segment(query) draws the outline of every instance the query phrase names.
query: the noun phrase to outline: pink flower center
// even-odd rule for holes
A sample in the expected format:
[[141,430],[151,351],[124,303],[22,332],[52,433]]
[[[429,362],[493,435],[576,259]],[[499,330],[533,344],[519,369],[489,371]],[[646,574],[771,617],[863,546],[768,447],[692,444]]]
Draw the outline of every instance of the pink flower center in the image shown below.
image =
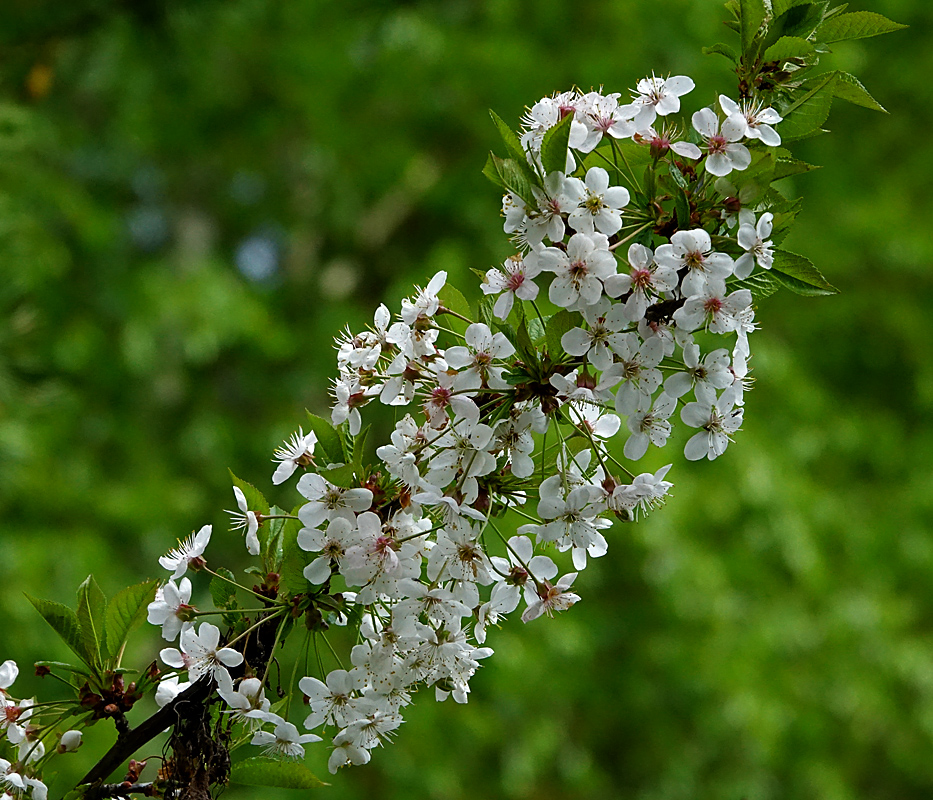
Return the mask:
[[721,153],[726,153],[727,141],[721,134],[717,134],[710,137],[707,141],[710,154]]
[[723,306],[723,303],[721,299],[717,297],[709,297],[704,304],[704,308],[707,314],[715,315],[720,312]]
[[649,270],[643,269],[638,269],[631,272],[630,276],[632,280],[633,288],[647,289],[651,286],[652,274]]
[[569,271],[570,275],[573,280],[580,280],[588,274],[587,262],[583,261],[575,261],[570,264]]
[[523,284],[525,280],[525,275],[521,272],[515,272],[510,274],[506,283],[507,290],[514,292],[518,290]]

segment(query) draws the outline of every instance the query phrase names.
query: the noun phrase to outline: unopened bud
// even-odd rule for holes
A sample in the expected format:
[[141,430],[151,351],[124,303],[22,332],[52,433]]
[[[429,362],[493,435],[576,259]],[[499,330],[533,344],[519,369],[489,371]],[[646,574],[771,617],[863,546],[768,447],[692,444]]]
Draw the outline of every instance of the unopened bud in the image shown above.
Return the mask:
[[74,752],[81,746],[83,739],[83,735],[81,731],[75,730],[70,730],[62,734],[56,753],[62,754],[68,752]]

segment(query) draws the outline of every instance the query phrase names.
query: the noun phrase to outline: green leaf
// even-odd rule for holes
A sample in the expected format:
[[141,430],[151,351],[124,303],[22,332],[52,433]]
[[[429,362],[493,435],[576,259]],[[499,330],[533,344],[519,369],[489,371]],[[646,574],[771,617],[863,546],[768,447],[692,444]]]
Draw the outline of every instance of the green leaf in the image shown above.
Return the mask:
[[564,353],[561,342],[562,336],[578,324],[579,316],[562,308],[548,319],[545,334],[546,344],[550,359],[555,362],[562,360]]
[[848,73],[839,72],[837,81],[834,87],[835,96],[857,105],[870,109],[888,113],[886,109],[874,99],[857,78]]
[[39,599],[26,594],[27,598],[45,620],[56,632],[76,655],[88,666],[93,666],[90,662],[90,655],[84,647],[77,616],[73,610],[62,604],[52,601]]
[[906,28],[908,26],[891,21],[881,14],[865,11],[852,12],[840,14],[826,21],[817,29],[815,38],[819,41],[827,44],[840,41],[870,37]]
[[[463,295],[455,286],[448,282],[441,289],[438,293],[438,298],[442,307],[466,318],[466,320],[472,320],[473,316],[472,310],[468,302]],[[465,322],[457,317],[450,315],[453,323],[451,327],[460,332],[464,331],[469,322]]]
[[541,160],[545,175],[555,171],[564,172],[566,168],[566,162],[567,150],[571,126],[574,118],[574,114],[568,114],[559,123],[548,130],[544,135],[541,147]]
[[535,206],[535,201],[532,190],[532,185],[514,159],[502,159],[491,152],[482,173],[507,191],[512,192],[522,199],[526,205]]
[[804,173],[821,167],[793,158],[778,158],[772,178],[772,182],[784,178],[797,174]]
[[343,464],[348,460],[344,447],[342,438],[336,428],[328,421],[314,414],[307,412],[310,427],[317,437],[317,443],[314,449],[322,451],[328,463]]
[[740,0],[739,4],[740,12],[740,27],[741,46],[743,57],[748,56],[752,44],[765,18],[765,8],[763,0]]
[[770,273],[778,283],[798,294],[808,296],[823,296],[837,294],[839,290],[829,284],[808,258],[783,250],[774,250],[774,262]]
[[749,289],[752,294],[753,300],[759,300],[773,295],[778,289],[779,285],[775,279],[767,272],[757,272],[746,279],[729,284],[729,291],[740,289]]
[[509,154],[526,179],[531,183],[537,183],[538,177],[528,162],[526,152],[522,146],[519,138],[509,125],[497,115],[494,111],[490,110],[490,114],[505,144]]
[[114,658],[118,655],[131,631],[145,619],[148,605],[154,600],[158,585],[156,581],[150,581],[124,588],[111,599],[106,610],[106,623],[108,654],[106,658]]
[[[299,547],[297,541],[297,535],[302,526],[298,520],[288,520],[282,530],[283,550],[282,564],[280,570],[280,585],[287,595],[292,596],[304,593],[309,589],[309,583],[302,572],[316,555],[306,552]],[[299,506],[292,513],[296,516]]]
[[734,49],[723,43],[718,43],[708,47],[703,47],[702,51],[704,55],[719,54],[724,56],[734,64],[738,64],[739,60],[739,56],[734,50]]
[[[216,576],[212,578],[209,588],[213,603],[219,609],[231,609],[236,607],[236,587],[230,583]],[[221,567],[216,570],[218,574],[222,575],[231,581],[235,581],[235,575],[228,569]]]
[[691,216],[689,200],[685,191],[681,190],[675,193],[674,198],[675,209],[678,227],[683,230],[688,230],[691,226],[690,220]]
[[360,466],[361,472],[363,462],[367,451],[372,425],[368,424],[357,436],[353,437],[353,441],[352,464]]
[[790,8],[779,14],[775,11],[776,17],[770,27],[769,40],[773,38],[777,41],[783,37],[792,37],[806,39],[822,21],[829,2],[801,2],[791,4]]
[[269,510],[269,504],[262,492],[248,482],[237,477],[232,471],[228,469],[231,478],[234,485],[238,487],[243,493],[249,510],[258,512],[264,515],[268,514]]
[[333,485],[346,489],[359,487],[359,481],[357,475],[360,469],[359,465],[355,464],[349,464],[329,470],[322,470],[318,473]]
[[767,48],[763,56],[764,61],[782,62],[794,59],[805,58],[814,54],[815,49],[812,43],[803,38],[791,36],[782,36],[774,44]]
[[785,141],[802,138],[818,130],[828,117],[835,92],[835,85],[838,78],[836,71],[818,77],[807,84],[801,97],[783,112],[784,119],[780,127],[781,137]]
[[107,600],[92,575],[89,575],[79,587],[77,593],[77,616],[83,645],[91,657],[93,666],[100,666],[107,652],[105,620],[106,616]]
[[298,789],[312,789],[327,785],[315,776],[303,763],[292,760],[278,760],[261,756],[257,756],[233,764],[230,773],[230,780],[235,783],[252,786]]

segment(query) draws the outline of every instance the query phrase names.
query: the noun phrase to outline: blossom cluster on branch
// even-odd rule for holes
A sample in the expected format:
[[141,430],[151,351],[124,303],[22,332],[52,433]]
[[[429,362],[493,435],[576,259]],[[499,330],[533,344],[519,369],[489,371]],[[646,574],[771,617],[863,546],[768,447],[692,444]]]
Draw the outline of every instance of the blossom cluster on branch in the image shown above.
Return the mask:
[[[0,758],[2,798],[47,796],[38,774],[50,755],[77,749],[83,727],[108,717],[116,725],[118,740],[75,791],[89,798],[142,792],[170,797],[202,797],[190,787],[238,779],[309,787],[317,780],[295,762],[280,774],[269,766],[302,758],[305,744],[329,740],[329,769],[368,762],[374,749],[394,737],[417,688],[433,687],[436,699],[467,703],[472,675],[493,652],[486,642],[491,630],[515,613],[525,623],[566,610],[580,601],[578,573],[606,552],[613,520],[633,521],[661,505],[670,492],[669,465],[652,472],[636,468],[649,449],[666,447],[679,420],[688,431],[683,450],[687,460],[717,459],[742,426],[757,300],[783,287],[808,296],[835,292],[808,260],[781,248],[800,203],[781,194],[774,182],[809,170],[783,144],[819,132],[834,94],[867,105],[867,92],[850,75],[812,72],[825,43],[864,34],[866,17],[832,9],[801,19],[796,3],[730,2],[743,53],[716,46],[737,67],[738,91],[681,119],[681,107],[696,86],[688,76],[642,78],[627,99],[619,92],[570,90],[540,99],[526,111],[516,132],[494,114],[508,157],[491,156],[483,172],[503,190],[504,231],[516,249],[500,266],[479,271],[479,301],[471,305],[440,271],[392,312],[382,304],[367,330],[340,335],[330,421],[315,415],[274,453],[273,485],[294,481],[299,500],[291,512],[270,506],[259,489],[235,477],[231,529],[243,532],[247,552],[258,560],[246,581],[206,561],[213,528],[206,525],[160,559],[167,578],[125,590],[108,602],[91,577],[78,590],[77,609],[29,598],[80,659],[79,666],[40,661],[38,674],[55,674],[72,687],[75,698],[44,703],[10,697],[18,669],[11,660],[0,666],[0,728],[14,759]],[[173,754],[149,783],[139,783],[145,763],[132,761],[123,784],[102,783],[143,743],[167,726],[159,715],[132,729],[125,714],[150,690],[162,710],[196,706],[172,741]],[[130,682],[121,663],[127,633],[145,616],[169,645]],[[363,413],[375,402],[398,410],[390,441],[371,450]],[[270,665],[296,630],[304,639],[290,682],[271,682]],[[191,603],[198,573],[209,574],[213,611]],[[348,651],[340,654],[327,637],[336,627],[350,631]],[[250,744],[262,751],[230,766],[228,752]],[[72,717],[77,722],[48,750],[44,742]],[[216,614],[222,627],[197,618]]]

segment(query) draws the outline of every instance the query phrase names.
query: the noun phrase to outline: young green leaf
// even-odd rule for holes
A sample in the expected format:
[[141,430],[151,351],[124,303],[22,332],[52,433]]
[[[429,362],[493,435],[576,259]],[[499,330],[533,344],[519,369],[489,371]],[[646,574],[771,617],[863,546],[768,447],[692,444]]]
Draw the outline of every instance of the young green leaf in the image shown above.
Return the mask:
[[734,64],[738,64],[739,56],[734,50],[734,49],[723,43],[718,43],[708,47],[703,47],[702,51],[704,55],[718,54],[723,56],[730,60]]
[[775,20],[771,23],[768,40],[774,39],[776,43],[781,37],[791,37],[807,39],[810,35],[822,21],[828,4],[825,0],[818,2],[800,2],[794,3],[785,11],[779,14],[775,11]]
[[93,576],[89,575],[78,588],[77,595],[77,615],[82,643],[92,659],[92,666],[100,666],[107,652],[105,620],[106,616],[107,600]]
[[309,425],[317,438],[316,450],[320,450],[328,463],[341,464],[346,463],[348,459],[344,446],[342,438],[336,428],[329,421],[307,411],[308,415]]
[[514,161],[517,167],[529,182],[535,183],[539,180],[527,160],[527,155],[517,135],[508,124],[497,115],[494,111],[490,110],[490,114],[506,146],[509,155]]
[[232,764],[229,781],[243,785],[295,789],[312,789],[328,785],[320,780],[302,762],[291,760],[279,760],[262,756],[257,756]]
[[779,285],[771,275],[767,272],[757,272],[744,280],[731,283],[728,286],[730,292],[737,289],[750,289],[753,300],[759,300],[773,295],[778,289]]
[[111,599],[106,609],[107,659],[116,658],[125,643],[130,632],[145,619],[148,605],[154,600],[158,585],[156,581],[150,581],[124,588]]
[[231,478],[234,486],[238,487],[243,493],[246,500],[248,509],[265,515],[269,513],[269,506],[268,502],[262,493],[258,489],[248,482],[237,477],[232,471],[228,469]]
[[837,294],[839,290],[829,284],[808,258],[786,251],[778,249],[774,251],[774,261],[770,273],[776,281],[786,288],[798,294],[808,296],[823,296]]
[[555,171],[564,172],[566,168],[567,149],[571,127],[574,118],[574,114],[568,114],[556,125],[548,130],[544,135],[541,147],[541,160],[545,175]]
[[741,46],[743,57],[749,57],[751,46],[765,18],[765,8],[763,0],[740,0],[739,6],[741,18],[740,23]]
[[865,11],[857,11],[837,15],[827,20],[817,29],[815,38],[820,42],[828,44],[840,41],[870,37],[899,30],[908,27],[886,18],[881,14]]
[[835,71],[816,77],[804,87],[801,97],[783,111],[784,119],[780,127],[782,139],[786,141],[802,138],[818,130],[828,117],[835,93],[835,86],[838,76]]
[[767,48],[762,59],[767,62],[784,62],[789,60],[809,57],[815,53],[814,45],[806,39],[793,36],[782,36],[774,44]]
[[884,107],[874,99],[857,78],[848,73],[839,72],[837,81],[834,87],[836,97],[869,109],[888,113]]
[[[469,303],[458,289],[450,283],[446,283],[437,294],[441,307],[442,307],[471,321],[473,315]],[[453,315],[450,315],[456,324],[453,324],[454,329],[462,332],[469,323],[459,319]]]
[[[292,596],[304,593],[309,589],[309,584],[303,573],[304,568],[311,562],[313,556],[299,547],[297,541],[297,535],[302,526],[297,520],[288,520],[282,530],[283,552],[282,564],[280,570],[280,585],[285,594]],[[297,516],[298,507],[292,513]]]
[[578,315],[573,314],[565,309],[561,309],[549,318],[547,322],[545,336],[549,358],[554,362],[560,361],[565,355],[561,341],[563,335],[576,326],[579,319]]
[[528,205],[534,206],[535,202],[532,190],[532,184],[525,175],[514,159],[502,159],[491,152],[483,173],[492,181],[506,190],[512,192],[522,199]]
[[224,580],[216,576],[212,578],[209,588],[212,600],[215,606],[219,609],[230,609],[236,607],[236,587],[228,581],[235,581],[235,575],[228,569],[222,567],[215,570],[229,580]]
[[79,658],[90,667],[91,654],[85,649],[77,616],[73,610],[62,604],[52,601],[39,599],[26,594],[27,598],[45,620]]

